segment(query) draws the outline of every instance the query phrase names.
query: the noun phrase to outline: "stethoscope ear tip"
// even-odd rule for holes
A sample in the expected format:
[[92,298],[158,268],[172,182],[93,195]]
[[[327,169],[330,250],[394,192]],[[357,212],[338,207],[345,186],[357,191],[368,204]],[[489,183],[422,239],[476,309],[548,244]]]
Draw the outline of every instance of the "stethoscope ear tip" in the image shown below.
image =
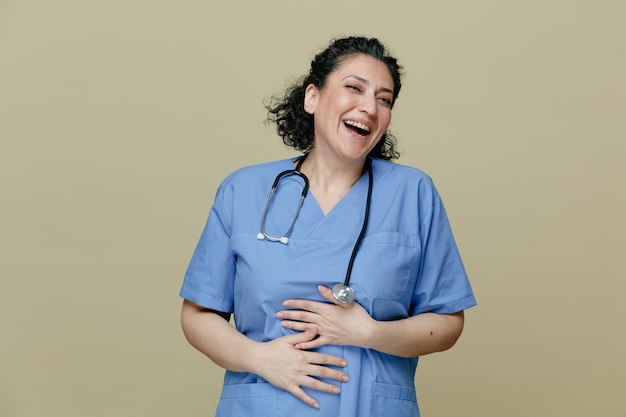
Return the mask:
[[288,237],[284,236],[279,239],[282,244],[287,244],[289,240]]
[[264,240],[265,238],[264,234],[260,232],[257,235],[257,239],[260,240]]

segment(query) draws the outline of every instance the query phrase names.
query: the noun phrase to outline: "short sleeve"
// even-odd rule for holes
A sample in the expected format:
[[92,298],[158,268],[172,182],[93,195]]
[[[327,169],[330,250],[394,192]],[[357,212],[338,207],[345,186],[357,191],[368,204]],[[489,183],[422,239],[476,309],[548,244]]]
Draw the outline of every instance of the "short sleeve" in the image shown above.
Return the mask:
[[228,202],[232,200],[231,188],[223,184],[218,188],[214,204],[210,211],[207,222],[187,268],[180,293],[181,297],[201,306],[223,312],[233,313],[235,260],[230,247],[230,228]]
[[412,300],[410,314],[414,315],[426,312],[449,314],[464,310],[475,305],[476,301],[457,247],[442,200],[432,184],[420,190],[420,235],[422,246],[422,250],[417,278]]

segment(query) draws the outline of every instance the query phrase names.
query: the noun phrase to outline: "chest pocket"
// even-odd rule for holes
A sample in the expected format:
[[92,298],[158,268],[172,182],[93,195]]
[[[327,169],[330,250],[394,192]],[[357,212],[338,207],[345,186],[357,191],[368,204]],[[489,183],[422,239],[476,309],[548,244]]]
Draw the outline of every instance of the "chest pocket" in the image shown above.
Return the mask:
[[351,279],[351,285],[360,288],[370,297],[374,299],[401,301],[410,300],[416,275],[420,249],[418,240],[416,236],[395,232],[386,232],[367,235],[362,242],[356,257]]

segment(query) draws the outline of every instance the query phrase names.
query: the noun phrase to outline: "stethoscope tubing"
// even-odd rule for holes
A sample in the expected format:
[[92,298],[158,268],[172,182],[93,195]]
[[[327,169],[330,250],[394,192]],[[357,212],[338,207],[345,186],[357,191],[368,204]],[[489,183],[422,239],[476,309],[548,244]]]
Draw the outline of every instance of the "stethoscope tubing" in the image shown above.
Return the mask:
[[366,200],[366,204],[364,218],[361,230],[353,248],[350,259],[347,269],[346,274],[343,286],[348,287],[349,285],[351,274],[356,256],[362,240],[365,234],[367,227],[369,218],[369,214],[371,203],[371,199],[373,184],[373,177],[371,163],[371,159],[368,158],[366,162],[367,169],[368,175],[368,191]]
[[[269,194],[268,199],[261,217],[260,231],[257,235],[257,239],[287,244],[289,240],[288,236],[292,231],[299,214],[304,201],[308,193],[309,187],[309,181],[306,175],[299,170],[307,154],[305,154],[300,159],[295,169],[286,170],[281,172],[276,176]],[[280,237],[272,236],[267,234],[264,227],[267,214],[270,205],[280,181],[284,176],[296,175],[303,179],[304,185],[296,211],[287,231]],[[366,232],[369,218],[373,185],[372,161],[369,157],[366,161],[366,169],[368,173],[368,190],[364,217],[362,226],[352,251],[343,284],[339,283],[335,284],[332,289],[333,295],[338,302],[345,304],[350,304],[354,299],[354,290],[349,285],[354,262],[362,240]]]
[[[284,244],[288,243],[288,237],[292,230],[308,192],[309,186],[309,181],[305,174],[299,171],[297,166],[296,169],[283,171],[277,175],[270,191],[262,216],[260,226],[260,232],[257,237],[260,239],[266,239],[275,242],[280,242]],[[280,237],[271,236],[266,233],[264,226],[268,210],[276,190],[281,179],[289,175],[296,175],[303,179],[305,185],[304,185],[299,202],[296,209],[296,212],[287,231]]]

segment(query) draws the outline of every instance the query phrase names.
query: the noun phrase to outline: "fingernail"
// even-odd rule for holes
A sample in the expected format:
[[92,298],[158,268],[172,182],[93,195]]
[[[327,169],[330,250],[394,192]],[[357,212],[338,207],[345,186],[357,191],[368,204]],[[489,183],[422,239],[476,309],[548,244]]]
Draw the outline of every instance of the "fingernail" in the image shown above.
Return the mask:
[[341,361],[340,364],[341,367],[343,367],[347,366],[347,362],[345,361]]

